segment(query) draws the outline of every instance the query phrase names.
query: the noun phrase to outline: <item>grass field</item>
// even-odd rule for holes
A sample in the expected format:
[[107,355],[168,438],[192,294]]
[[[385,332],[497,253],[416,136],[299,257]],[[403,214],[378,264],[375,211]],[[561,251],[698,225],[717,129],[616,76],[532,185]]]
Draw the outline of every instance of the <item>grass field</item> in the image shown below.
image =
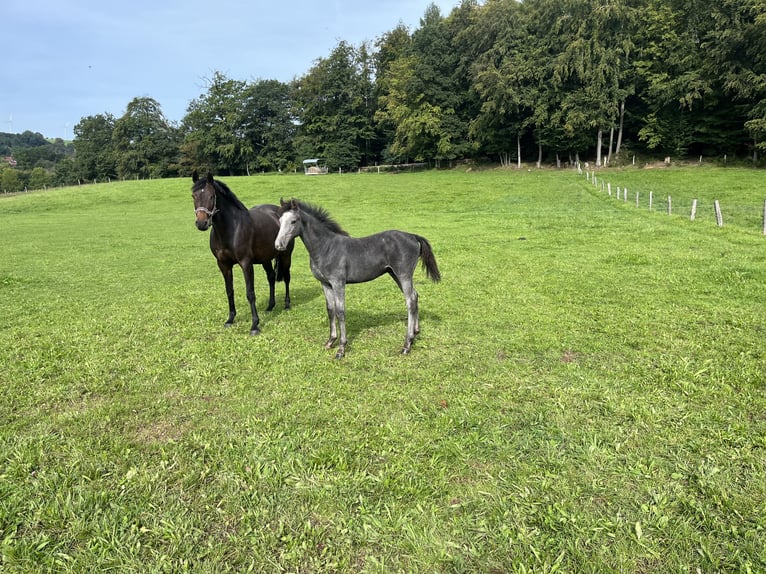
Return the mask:
[[298,242],[293,260],[292,310],[282,310],[283,287],[278,285],[276,310],[265,313],[266,277],[256,269],[262,336],[248,337],[250,321],[240,273],[235,279],[239,321],[224,330],[227,309],[222,280],[207,245],[208,235],[195,229],[189,179],[115,183],[0,198],[4,238],[0,263],[0,571],[7,572],[436,572],[533,573],[766,572],[766,243],[758,222],[766,193],[762,172],[732,169],[619,170],[600,174],[616,185],[678,195],[685,189],[711,203],[726,180],[730,209],[754,214],[717,229],[713,218],[696,220],[619,203],[570,171],[457,171],[391,175],[269,176],[224,179],[247,205],[293,196],[324,206],[354,236],[397,227],[429,238],[444,278],[434,285],[418,270],[422,331],[409,356],[399,355],[407,321],[403,298],[389,278],[347,288],[348,353],[340,362],[322,347],[328,330],[322,289],[310,274],[305,248]]

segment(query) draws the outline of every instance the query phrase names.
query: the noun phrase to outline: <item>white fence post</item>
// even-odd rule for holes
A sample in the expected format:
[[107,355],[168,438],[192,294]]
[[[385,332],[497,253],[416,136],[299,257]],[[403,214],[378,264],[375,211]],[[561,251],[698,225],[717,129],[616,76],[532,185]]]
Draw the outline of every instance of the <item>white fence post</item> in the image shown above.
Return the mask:
[[696,217],[697,205],[697,199],[693,199],[692,207],[691,208],[690,221],[694,221]]
[[720,205],[719,200],[715,200],[714,202],[715,210],[717,225],[719,227],[723,227],[723,220]]

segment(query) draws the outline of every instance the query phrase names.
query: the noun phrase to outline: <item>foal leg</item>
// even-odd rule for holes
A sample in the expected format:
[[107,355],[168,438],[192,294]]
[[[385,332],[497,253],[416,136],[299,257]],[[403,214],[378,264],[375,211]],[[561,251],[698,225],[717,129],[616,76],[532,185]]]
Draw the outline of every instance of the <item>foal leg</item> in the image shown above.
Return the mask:
[[275,304],[275,292],[276,274],[274,270],[273,266],[270,260],[268,260],[262,264],[264,270],[266,274],[269,287],[269,302],[266,310],[270,311],[274,308]]
[[419,331],[418,294],[413,285],[412,277],[400,279],[400,286],[405,297],[408,314],[407,332],[404,345],[402,351],[403,355],[409,353],[415,338]]
[[251,309],[252,321],[250,332],[250,335],[255,335],[260,334],[259,323],[259,319],[256,308],[256,300],[254,288],[254,276],[252,263],[248,261],[240,264],[242,268],[244,276],[246,288],[246,295]]
[[328,349],[332,348],[337,338],[335,307],[335,301],[332,288],[329,284],[322,283],[322,286],[326,301],[326,308],[328,316],[330,331],[329,337],[325,344],[325,348]]
[[345,283],[340,283],[332,290],[335,297],[335,313],[338,320],[340,332],[340,341],[335,358],[340,359],[345,356],[345,350],[347,343],[345,316]]
[[227,327],[231,327],[234,321],[236,315],[236,311],[234,297],[232,264],[226,262],[218,261],[219,269],[224,279],[226,293],[228,302],[229,312],[228,318],[224,326]]

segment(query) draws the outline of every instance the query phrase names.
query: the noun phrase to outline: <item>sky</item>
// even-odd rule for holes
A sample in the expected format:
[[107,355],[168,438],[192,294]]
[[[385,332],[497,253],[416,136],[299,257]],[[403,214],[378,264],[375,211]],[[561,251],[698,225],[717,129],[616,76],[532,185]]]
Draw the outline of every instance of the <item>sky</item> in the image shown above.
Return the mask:
[[130,101],[139,96],[156,99],[168,121],[180,122],[190,102],[206,93],[209,80],[217,71],[234,80],[249,81],[272,79],[287,82],[308,72],[317,59],[327,57],[341,40],[356,46],[365,41],[372,42],[401,23],[414,32],[429,5],[434,2],[446,17],[460,0],[239,0],[135,0],[129,3],[110,0],[6,0],[3,4],[0,27],[4,55],[0,81],[0,133],[38,132],[49,138],[73,139],[73,127],[84,117],[108,113],[119,119]]

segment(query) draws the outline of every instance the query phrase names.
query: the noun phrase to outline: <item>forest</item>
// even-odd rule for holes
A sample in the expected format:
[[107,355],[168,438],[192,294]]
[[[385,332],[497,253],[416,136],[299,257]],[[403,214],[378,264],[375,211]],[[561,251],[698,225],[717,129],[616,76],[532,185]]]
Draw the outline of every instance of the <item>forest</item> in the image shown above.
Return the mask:
[[17,163],[1,170],[3,191],[117,179],[176,177],[201,167],[225,175],[296,171],[304,158],[321,157],[332,172],[418,162],[443,168],[464,161],[519,167],[523,164],[542,166],[584,161],[603,166],[665,158],[736,162],[761,165],[759,155],[766,151],[766,0],[464,0],[447,15],[431,3],[413,31],[402,24],[359,46],[340,40],[330,53],[316,59],[305,74],[286,83],[271,79],[240,80],[215,71],[206,81],[205,91],[189,102],[184,119],[174,124],[163,116],[161,103],[150,97],[134,97],[120,117],[104,112],[80,118],[71,144],[49,142],[34,154],[20,142],[1,151]]

